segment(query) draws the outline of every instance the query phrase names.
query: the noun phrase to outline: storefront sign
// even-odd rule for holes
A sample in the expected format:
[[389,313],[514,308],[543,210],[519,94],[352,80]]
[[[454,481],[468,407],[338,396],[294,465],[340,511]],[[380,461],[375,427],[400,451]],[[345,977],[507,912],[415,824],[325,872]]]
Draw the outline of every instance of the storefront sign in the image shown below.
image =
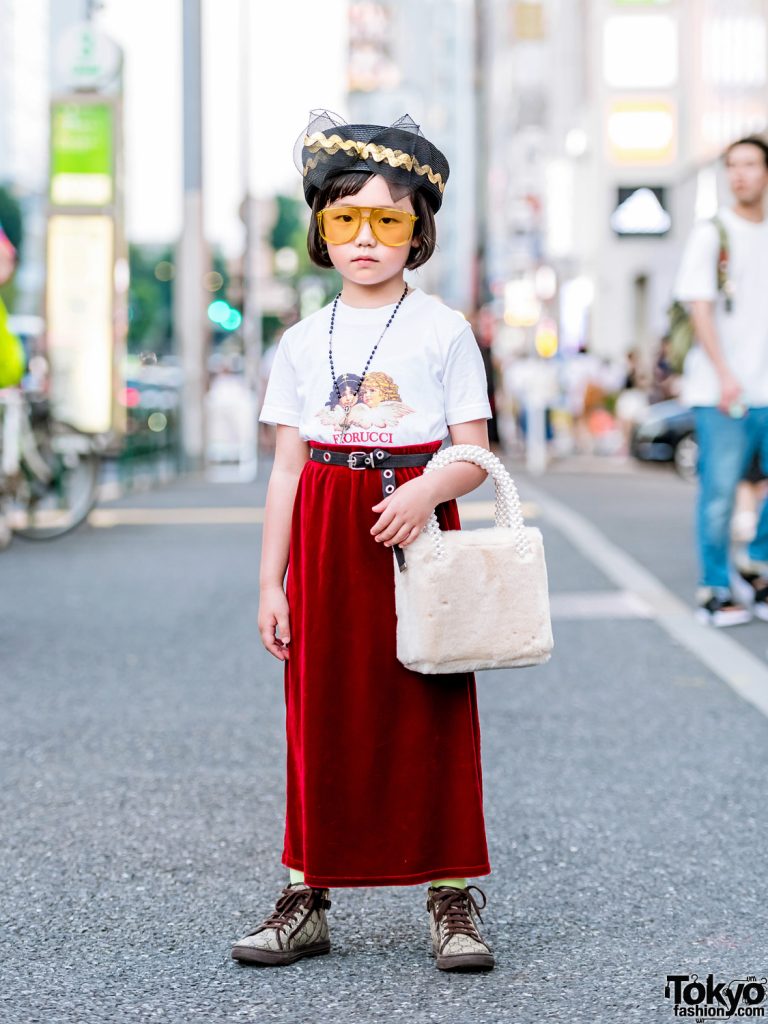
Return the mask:
[[50,198],[53,206],[108,206],[114,200],[113,119],[113,107],[108,103],[76,103],[58,102],[53,105],[51,125],[51,175]]
[[114,41],[102,33],[89,21],[71,27],[64,32],[57,44],[55,67],[58,88],[62,90],[100,92],[118,82],[122,66],[122,51]]
[[671,227],[672,220],[667,208],[666,193],[664,187],[643,187],[618,188],[618,201],[610,220],[611,227],[618,236],[662,236],[668,233]]
[[676,107],[670,99],[617,99],[609,104],[606,119],[607,156],[616,164],[629,165],[669,164],[675,159],[677,138]]
[[57,417],[86,432],[99,433],[108,431],[112,425],[114,331],[113,326],[115,243],[113,218],[103,215],[53,215],[49,221],[47,262],[48,266],[47,322],[48,357],[51,370],[52,403]]

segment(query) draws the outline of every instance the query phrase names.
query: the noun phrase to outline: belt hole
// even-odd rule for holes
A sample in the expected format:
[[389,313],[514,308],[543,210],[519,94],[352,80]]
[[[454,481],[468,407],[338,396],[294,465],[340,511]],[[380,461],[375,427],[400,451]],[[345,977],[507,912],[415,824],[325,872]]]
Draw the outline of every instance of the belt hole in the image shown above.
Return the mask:
[[376,457],[379,459],[381,459],[384,457],[384,453],[379,451],[379,452],[376,453]]
[[330,462],[331,458],[331,453],[327,452],[323,454],[323,458],[325,462]]
[[388,494],[392,493],[394,489],[394,485],[390,484],[385,487],[385,493]]
[[393,476],[393,472],[391,469],[383,470],[383,474],[385,478],[389,478]]

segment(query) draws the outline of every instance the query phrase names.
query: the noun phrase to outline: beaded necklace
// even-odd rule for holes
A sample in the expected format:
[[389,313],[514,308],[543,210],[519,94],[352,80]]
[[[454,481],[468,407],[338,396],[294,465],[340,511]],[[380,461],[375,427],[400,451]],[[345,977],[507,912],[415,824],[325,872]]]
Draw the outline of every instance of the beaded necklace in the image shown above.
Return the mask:
[[[357,397],[362,385],[373,357],[383,337],[393,320],[408,292],[407,283],[403,292],[371,352],[366,363],[358,385],[353,397]],[[337,304],[341,295],[340,291],[334,300],[332,309],[329,332],[329,358],[332,381],[339,399],[339,404],[342,404],[342,396],[337,381],[333,359],[332,348],[332,342]],[[350,427],[349,417],[349,409],[347,409],[343,420],[340,426],[344,431]]]

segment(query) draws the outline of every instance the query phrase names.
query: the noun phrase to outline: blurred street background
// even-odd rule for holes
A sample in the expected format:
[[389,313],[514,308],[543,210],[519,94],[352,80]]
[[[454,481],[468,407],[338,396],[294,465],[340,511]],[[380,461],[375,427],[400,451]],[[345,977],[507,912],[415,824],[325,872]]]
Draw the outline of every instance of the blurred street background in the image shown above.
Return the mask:
[[[534,472],[575,452],[620,457],[648,404],[676,398],[676,384],[662,348],[673,279],[686,236],[696,218],[711,216],[728,199],[719,158],[728,142],[766,127],[768,3],[758,0],[453,0],[437,8],[431,0],[325,0],[321,5],[293,1],[268,12],[248,1],[147,0],[1,0],[0,223],[19,252],[18,271],[2,292],[33,363],[27,383],[38,387],[47,368],[57,408],[83,430],[113,434],[121,473],[130,478],[138,462],[190,467],[221,464],[247,478],[270,447],[269,427],[257,432],[252,419],[282,329],[325,303],[339,287],[338,277],[309,264],[305,243],[308,214],[291,150],[312,109],[324,107],[350,119],[388,124],[408,111],[450,156],[451,181],[440,218],[438,252],[411,280],[469,317],[486,355],[496,416],[492,429],[504,452],[527,455]],[[676,444],[644,452],[657,459],[674,457]]]
[[[768,765],[768,629],[759,621],[720,635],[693,619],[696,436],[664,347],[674,277],[690,227],[729,202],[720,154],[732,140],[768,129],[768,0],[289,0],[274,7],[247,0],[0,0],[0,227],[15,261],[0,294],[27,365],[20,388],[0,385],[0,527],[0,808],[0,1022],[291,1021],[588,1022],[674,1020],[666,975],[715,973],[720,980],[765,974],[767,824],[759,811]],[[333,895],[334,956],[274,972],[242,969],[228,958],[230,943],[264,916],[286,872],[281,868],[284,738],[282,667],[261,649],[256,624],[261,523],[274,437],[256,418],[280,333],[333,298],[341,279],[310,264],[306,249],[307,210],[291,151],[313,108],[387,126],[407,112],[449,157],[451,170],[433,259],[405,277],[470,319],[487,365],[493,412],[491,442],[517,479],[529,521],[545,532],[557,651],[545,668],[479,675],[491,864],[486,930],[500,965],[487,978],[442,977],[429,959],[422,889],[343,890]],[[744,484],[732,528],[737,541],[752,535],[763,484]],[[494,497],[488,485],[460,502],[466,528],[490,523]],[[365,928],[371,913],[387,922],[378,934]]]

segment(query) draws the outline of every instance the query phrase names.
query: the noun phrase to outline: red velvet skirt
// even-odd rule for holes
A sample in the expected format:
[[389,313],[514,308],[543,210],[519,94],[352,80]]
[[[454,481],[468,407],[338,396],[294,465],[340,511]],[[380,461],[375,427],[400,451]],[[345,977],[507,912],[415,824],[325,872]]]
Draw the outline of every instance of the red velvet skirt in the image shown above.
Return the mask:
[[[382,499],[381,473],[307,461],[300,478],[292,518],[287,588],[291,622],[290,658],[285,664],[287,747],[287,805],[283,864],[303,871],[308,884],[318,887],[408,885],[443,877],[481,876],[490,873],[483,815],[480,735],[474,674],[430,676],[409,671],[397,660],[393,549],[375,541],[369,531],[379,516],[370,509]],[[455,500],[437,507],[441,528],[461,528]],[[387,448],[394,453],[434,452],[440,442]],[[398,485],[424,472],[422,467],[396,469]],[[327,445],[335,450],[349,451],[349,446]]]

